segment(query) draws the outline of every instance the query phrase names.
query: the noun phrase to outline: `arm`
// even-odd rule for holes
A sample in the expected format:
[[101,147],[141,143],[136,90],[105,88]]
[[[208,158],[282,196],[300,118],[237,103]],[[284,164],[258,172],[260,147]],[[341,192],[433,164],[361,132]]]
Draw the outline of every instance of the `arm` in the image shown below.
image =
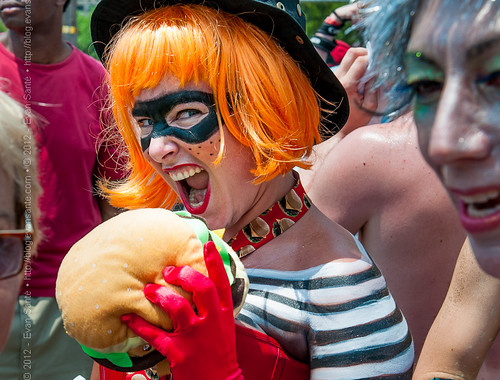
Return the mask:
[[500,280],[484,273],[478,266],[468,241],[464,245],[458,260],[448,294],[438,315],[427,337],[414,374],[414,380],[427,380],[435,377],[459,379],[475,379],[483,361],[500,329]]
[[357,3],[345,5],[332,11],[330,15],[327,16],[321,26],[312,37],[311,40],[321,58],[330,66],[335,66],[341,63],[343,55],[345,54],[345,48],[349,48],[348,44],[342,41],[339,47],[338,44],[339,40],[335,39],[344,27],[346,22],[355,23],[358,19],[358,12],[359,8]]
[[334,14],[333,11],[329,17],[332,17],[336,19],[339,17],[342,19],[337,21],[339,21],[343,20],[343,22],[348,21],[352,23],[356,23],[358,21],[359,15],[359,3],[355,3],[347,4],[336,8]]
[[337,8],[331,12],[331,14],[326,17],[322,25],[315,34],[330,40],[333,40],[335,36],[342,28],[346,22],[355,23],[358,21],[359,15],[359,8],[358,3],[352,3]]
[[386,138],[389,126],[381,126],[373,125],[357,129],[341,137],[337,135],[315,147],[314,164],[310,170],[299,170],[301,180],[305,189],[315,205],[328,217],[355,234],[375,215],[379,215],[381,210],[399,196],[401,186],[396,174],[404,173],[396,170],[392,171],[393,158],[400,158],[404,153],[400,144],[394,144]]

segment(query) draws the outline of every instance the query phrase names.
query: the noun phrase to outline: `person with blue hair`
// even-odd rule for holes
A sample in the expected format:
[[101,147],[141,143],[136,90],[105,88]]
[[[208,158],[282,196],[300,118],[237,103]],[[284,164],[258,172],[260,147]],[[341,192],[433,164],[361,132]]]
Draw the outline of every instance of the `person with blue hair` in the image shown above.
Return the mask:
[[372,43],[373,55],[367,75],[371,78],[376,74],[375,87],[384,89],[389,113],[396,115],[408,105],[412,105],[421,152],[443,183],[455,207],[462,225],[468,234],[468,241],[463,247],[446,300],[428,335],[413,379],[450,378],[457,379],[500,378],[500,343],[494,343],[500,329],[500,131],[500,26],[499,19],[500,3],[493,0],[363,0],[363,28]]

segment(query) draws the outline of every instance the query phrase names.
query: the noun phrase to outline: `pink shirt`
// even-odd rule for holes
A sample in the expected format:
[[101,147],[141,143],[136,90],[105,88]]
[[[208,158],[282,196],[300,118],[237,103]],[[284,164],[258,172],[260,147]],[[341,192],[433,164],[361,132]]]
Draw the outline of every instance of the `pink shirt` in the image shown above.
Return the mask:
[[32,297],[55,297],[55,282],[59,266],[65,254],[74,243],[102,221],[97,201],[93,194],[93,186],[96,176],[100,174],[112,179],[118,179],[121,175],[117,169],[111,149],[106,149],[100,142],[102,128],[100,123],[106,90],[102,83],[106,73],[101,63],[73,47],[71,55],[61,63],[46,65],[35,64],[18,59],[0,43],[0,89],[25,104],[26,114],[32,112],[39,117],[34,127],[39,155],[39,176],[43,191],[39,204],[42,216],[40,224],[45,238],[40,244],[36,257],[31,260],[31,272],[27,271],[21,294],[30,289]]

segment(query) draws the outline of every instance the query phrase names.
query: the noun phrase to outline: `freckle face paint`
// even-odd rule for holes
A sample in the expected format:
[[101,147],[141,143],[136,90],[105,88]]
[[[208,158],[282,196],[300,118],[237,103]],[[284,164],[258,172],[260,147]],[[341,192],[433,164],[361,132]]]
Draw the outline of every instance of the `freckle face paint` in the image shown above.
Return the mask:
[[[218,123],[213,94],[197,91],[183,91],[167,95],[160,98],[144,102],[137,102],[132,111],[132,116],[150,118],[153,124],[152,132],[148,135],[141,138],[141,146],[143,151],[149,148],[152,137],[153,138],[164,136],[172,136],[190,144],[198,144],[207,140],[218,130]],[[208,112],[201,121],[187,128],[181,128],[167,124],[167,116],[172,109],[177,106],[186,103],[197,103],[201,103],[207,107]]]

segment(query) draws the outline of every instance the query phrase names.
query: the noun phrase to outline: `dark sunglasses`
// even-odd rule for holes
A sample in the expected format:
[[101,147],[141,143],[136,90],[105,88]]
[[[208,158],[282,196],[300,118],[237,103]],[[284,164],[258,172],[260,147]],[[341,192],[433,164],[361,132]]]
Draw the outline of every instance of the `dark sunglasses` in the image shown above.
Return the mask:
[[25,230],[0,230],[0,280],[6,279],[14,276],[20,273],[23,269],[24,255],[27,250],[29,245],[32,245],[32,233]]

